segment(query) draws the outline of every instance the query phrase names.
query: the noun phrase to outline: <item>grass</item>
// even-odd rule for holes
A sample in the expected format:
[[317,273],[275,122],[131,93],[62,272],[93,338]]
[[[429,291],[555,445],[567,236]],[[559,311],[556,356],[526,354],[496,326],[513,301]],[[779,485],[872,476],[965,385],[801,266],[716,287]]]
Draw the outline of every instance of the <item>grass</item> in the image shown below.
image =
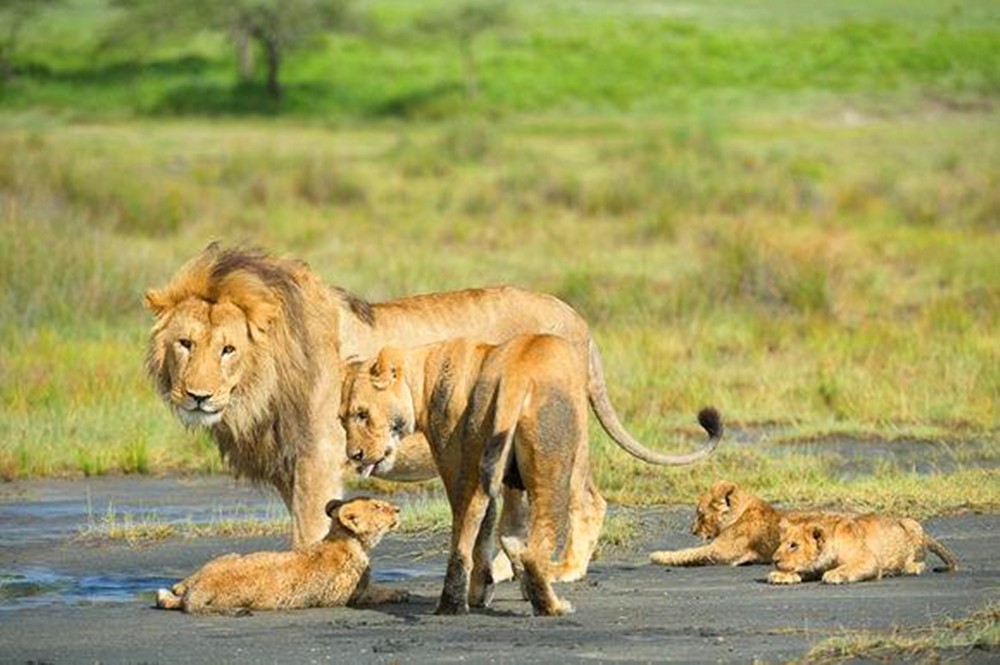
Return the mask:
[[328,281],[374,299],[504,281],[561,296],[589,320],[603,352],[613,403],[632,432],[658,449],[688,448],[695,411],[706,403],[718,405],[733,428],[781,427],[791,438],[846,434],[879,440],[915,438],[976,443],[986,460],[927,477],[896,469],[845,480],[822,454],[770,457],[751,448],[727,449],[695,471],[652,469],[632,462],[594,428],[592,443],[598,485],[614,500],[633,503],[689,501],[716,477],[729,476],[773,499],[932,512],[997,509],[996,481],[1000,274],[994,251],[1000,214],[1000,144],[996,106],[998,17],[989,3],[840,2],[802,9],[793,3],[516,3],[522,27],[482,40],[482,99],[472,108],[448,86],[460,79],[451,46],[411,32],[412,18],[435,3],[370,2],[374,32],[330,39],[324,48],[289,58],[289,104],[268,117],[245,112],[225,46],[209,37],[164,46],[131,65],[91,52],[107,16],[100,0],[76,0],[27,30],[20,71],[0,94],[0,449],[0,478],[224,470],[208,437],[179,427],[141,373],[148,319],[140,297],[211,240],[253,244],[304,258]]
[[289,530],[290,520],[287,516],[264,516],[252,515],[238,508],[227,511],[219,510],[210,522],[194,522],[191,518],[183,522],[163,520],[155,511],[144,513],[122,512],[109,502],[104,515],[89,514],[87,522],[79,528],[76,539],[83,542],[92,541],[122,541],[132,547],[171,538],[228,537],[243,537],[286,536]]
[[1000,646],[1000,607],[991,604],[960,619],[948,619],[926,626],[907,628],[898,628],[891,631],[848,631],[825,639],[811,648],[806,657],[806,662],[837,662],[867,660],[886,662],[901,660],[920,662],[970,658],[977,652],[989,653],[997,651]]

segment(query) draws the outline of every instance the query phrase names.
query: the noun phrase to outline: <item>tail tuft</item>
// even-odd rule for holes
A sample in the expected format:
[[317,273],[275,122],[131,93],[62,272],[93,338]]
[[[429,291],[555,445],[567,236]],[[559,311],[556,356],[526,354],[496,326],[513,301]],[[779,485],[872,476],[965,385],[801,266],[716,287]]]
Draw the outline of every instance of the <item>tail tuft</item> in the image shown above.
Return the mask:
[[706,431],[712,439],[716,439],[721,438],[724,429],[721,416],[717,409],[713,407],[705,407],[698,412],[698,422]]

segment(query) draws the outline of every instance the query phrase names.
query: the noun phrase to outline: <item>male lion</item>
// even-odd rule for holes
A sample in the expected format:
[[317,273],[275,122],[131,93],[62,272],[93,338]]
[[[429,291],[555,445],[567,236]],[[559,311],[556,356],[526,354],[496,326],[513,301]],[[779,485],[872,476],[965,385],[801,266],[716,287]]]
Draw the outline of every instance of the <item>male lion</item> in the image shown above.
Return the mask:
[[[326,532],[325,501],[342,495],[341,466],[344,459],[344,435],[337,419],[344,359],[372,357],[384,344],[412,347],[462,335],[496,344],[523,333],[549,333],[566,338],[589,368],[587,391],[591,406],[608,435],[636,457],[655,464],[688,464],[709,454],[710,448],[675,457],[647,450],[624,430],[609,402],[599,354],[584,320],[570,307],[556,298],[506,286],[418,296],[372,305],[340,289],[327,287],[303,262],[274,258],[256,250],[222,249],[214,243],[180,269],[166,286],[146,292],[146,304],[156,316],[147,355],[146,368],[164,399],[187,426],[206,426],[235,474],[276,486],[292,517],[292,546],[301,547],[320,540]],[[433,479],[435,472],[425,441],[415,436],[394,449],[374,475],[395,480]]]
[[157,606],[163,609],[179,609],[189,613],[215,613],[230,614],[248,610],[269,610],[400,602],[407,600],[407,592],[369,587],[370,571],[369,553],[387,532],[398,525],[398,508],[388,502],[363,497],[345,501],[333,500],[325,508],[332,522],[325,540],[298,551],[284,552],[258,552],[246,555],[230,554],[212,560],[191,576],[173,586],[171,590],[159,589],[157,596]]
[[843,584],[895,575],[918,575],[923,571],[925,550],[929,550],[942,559],[945,571],[955,571],[958,566],[957,558],[950,550],[925,532],[917,521],[905,518],[900,519],[871,514],[857,516],[847,515],[829,515],[810,521],[781,524],[781,543],[774,555],[775,570],[770,573],[768,581],[773,584],[794,584],[806,580],[819,578],[827,584]]
[[[572,612],[572,606],[555,595],[551,585],[554,576],[552,558],[560,531],[565,532],[564,566],[585,568],[597,541],[605,506],[590,477],[587,437],[587,366],[571,343],[554,335],[523,335],[497,346],[462,338],[406,350],[384,347],[375,359],[353,364],[345,381],[340,414],[347,434],[347,454],[362,470],[378,466],[394,446],[413,431],[425,434],[448,496],[453,515],[451,549],[444,586],[437,609],[438,614],[468,613],[470,606],[487,606],[493,597],[491,566],[497,499],[501,484],[527,493],[530,515],[525,544],[512,534],[500,540],[514,564],[523,568],[522,589],[538,615],[557,615]],[[699,416],[715,443],[722,432],[717,413],[707,409]]]
[[749,563],[770,563],[780,540],[779,522],[783,519],[796,520],[805,519],[814,514],[780,510],[731,482],[721,479],[699,498],[691,533],[706,540],[713,539],[708,545],[673,551],[658,551],[650,554],[650,562],[670,566],[695,566],[721,564],[737,566]]

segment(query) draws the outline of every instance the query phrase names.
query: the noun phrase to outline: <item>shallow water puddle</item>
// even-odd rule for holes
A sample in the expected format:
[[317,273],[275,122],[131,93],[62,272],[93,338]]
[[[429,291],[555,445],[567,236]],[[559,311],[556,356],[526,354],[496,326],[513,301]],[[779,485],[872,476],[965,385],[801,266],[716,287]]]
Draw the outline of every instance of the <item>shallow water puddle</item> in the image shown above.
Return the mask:
[[139,600],[154,602],[156,589],[171,585],[177,580],[162,577],[98,574],[75,577],[42,567],[28,567],[17,570],[0,572],[0,611],[4,611],[52,605],[76,605],[81,606],[112,602],[129,602]]
[[[0,612],[57,605],[81,607],[105,603],[128,602],[142,602],[150,606],[155,604],[156,590],[160,588],[168,588],[180,579],[170,577],[99,574],[76,576],[58,572],[50,568],[34,566],[8,571],[0,571]],[[442,577],[441,571],[424,568],[397,568],[374,570],[373,577],[376,582],[393,582],[404,581],[420,577]]]

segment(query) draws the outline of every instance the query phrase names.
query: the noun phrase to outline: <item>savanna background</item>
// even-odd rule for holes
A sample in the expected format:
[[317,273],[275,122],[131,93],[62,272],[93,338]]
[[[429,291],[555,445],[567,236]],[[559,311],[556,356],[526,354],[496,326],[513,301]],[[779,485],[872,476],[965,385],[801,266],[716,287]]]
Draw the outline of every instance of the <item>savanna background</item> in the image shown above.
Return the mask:
[[[585,315],[602,349],[613,402],[633,433],[660,450],[689,448],[698,407],[715,403],[727,418],[731,435],[711,461],[692,468],[663,470],[635,463],[593,426],[597,482],[613,502],[688,502],[714,478],[730,477],[773,499],[931,514],[997,508],[998,307],[1000,303],[1000,11],[991,0],[852,0],[789,2],[559,0],[461,3],[430,0],[170,2],[139,0],[1,0],[0,5],[0,423],[0,475],[6,479],[111,474],[224,473],[225,466],[208,437],[184,430],[159,401],[141,369],[150,315],[142,307],[143,290],[163,283],[186,260],[214,239],[305,258],[326,280],[371,300],[501,282],[557,294]],[[952,450],[950,465],[932,472],[887,462],[872,473],[850,473],[822,450],[853,441],[852,454],[931,442]]]

